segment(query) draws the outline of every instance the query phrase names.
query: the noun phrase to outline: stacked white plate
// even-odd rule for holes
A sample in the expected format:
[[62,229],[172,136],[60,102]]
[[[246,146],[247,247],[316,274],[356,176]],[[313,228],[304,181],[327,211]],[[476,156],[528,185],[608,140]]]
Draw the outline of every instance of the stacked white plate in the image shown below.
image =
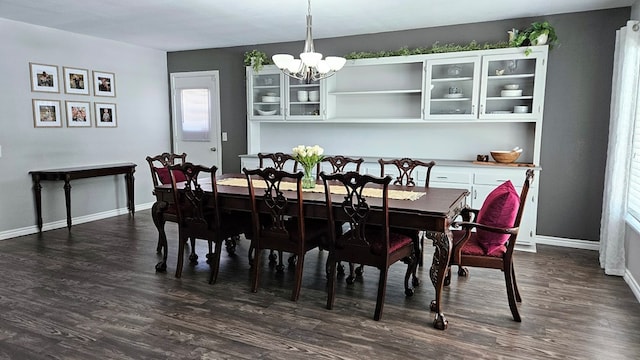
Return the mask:
[[519,90],[501,90],[501,96],[504,97],[517,97],[522,96],[522,91],[521,89]]

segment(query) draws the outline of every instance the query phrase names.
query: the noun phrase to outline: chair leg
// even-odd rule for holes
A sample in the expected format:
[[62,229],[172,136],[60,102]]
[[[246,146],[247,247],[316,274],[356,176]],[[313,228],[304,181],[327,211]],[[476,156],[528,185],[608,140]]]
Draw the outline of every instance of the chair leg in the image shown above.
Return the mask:
[[514,286],[513,279],[512,277],[514,273],[513,272],[511,266],[506,265],[506,267],[503,272],[505,277],[506,287],[509,305],[514,321],[521,322],[521,317],[520,317],[516,302]]
[[197,256],[195,248],[196,250],[195,242],[196,238],[195,237],[191,237],[190,239],[191,249],[191,253],[189,257],[190,263],[190,264],[195,265],[199,262],[197,260],[198,258],[198,254]]
[[295,267],[294,289],[293,289],[291,301],[297,301],[299,298],[301,290],[301,285],[303,272],[304,254],[303,252],[302,254],[298,255]]
[[208,241],[208,252],[206,255],[206,263],[210,265],[211,265],[213,253],[213,245],[212,247],[213,241],[209,240]]
[[175,276],[176,278],[180,278],[182,273],[184,258],[184,249],[186,244],[187,238],[180,234],[179,233],[178,245],[178,249],[177,260]]
[[419,236],[420,238],[420,252],[417,254],[416,255],[418,258],[418,265],[421,269],[423,267],[424,249],[424,239],[426,235],[425,236],[424,232],[421,232]]
[[413,275],[413,283],[416,287],[419,283],[418,277],[415,277],[415,270],[418,265],[418,262],[415,256],[411,256],[406,259],[408,264],[404,280],[405,294],[408,298],[414,295],[414,290],[410,283],[410,279]]
[[257,292],[258,285],[259,281],[259,277],[260,259],[261,250],[259,248],[255,247],[254,248],[254,253],[253,262],[252,273],[253,271],[252,278],[252,287],[251,289],[253,293]]
[[[215,253],[211,254],[210,261],[210,271],[209,284],[214,284],[217,280],[219,269],[221,252],[222,244],[223,239],[219,239],[214,243],[216,243],[215,248]],[[211,240],[209,245],[211,247]]]
[[349,284],[354,284],[355,280],[355,266],[353,263],[349,263],[349,271],[350,275],[346,278],[346,283]]
[[387,274],[388,268],[383,268],[385,269],[380,269],[380,274],[378,288],[378,292],[375,312],[374,313],[374,320],[378,322],[381,318],[383,310],[385,293],[386,293],[386,288]]
[[248,251],[248,262],[251,268],[252,266],[253,268],[254,252],[255,248],[254,250],[253,244],[251,244]]
[[511,267],[512,273],[512,280],[515,293],[515,297],[517,302],[522,302],[520,294],[518,288],[515,274],[515,270],[513,265],[513,263]]
[[330,310],[333,308],[335,298],[336,278],[336,269],[337,263],[330,253],[327,261],[329,269],[327,291],[327,301],[326,308]]

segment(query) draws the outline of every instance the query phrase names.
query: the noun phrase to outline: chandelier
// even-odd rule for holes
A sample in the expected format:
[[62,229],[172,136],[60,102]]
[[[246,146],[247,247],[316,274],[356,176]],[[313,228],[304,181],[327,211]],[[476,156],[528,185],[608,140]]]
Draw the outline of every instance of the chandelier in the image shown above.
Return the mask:
[[293,78],[308,82],[315,81],[329,77],[333,75],[345,65],[346,59],[342,57],[328,56],[323,60],[321,53],[315,52],[313,43],[312,32],[312,21],[310,0],[308,0],[308,13],[306,17],[306,38],[303,52],[300,55],[300,59],[293,58],[294,56],[287,54],[277,54],[272,56],[275,65],[285,74]]

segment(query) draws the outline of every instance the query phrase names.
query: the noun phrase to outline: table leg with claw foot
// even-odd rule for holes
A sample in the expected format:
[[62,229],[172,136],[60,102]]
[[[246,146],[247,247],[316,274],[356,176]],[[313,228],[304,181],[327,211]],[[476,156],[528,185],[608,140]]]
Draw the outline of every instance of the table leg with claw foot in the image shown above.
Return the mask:
[[452,248],[450,230],[446,232],[441,232],[427,231],[426,236],[432,240],[435,247],[432,263],[430,270],[430,278],[436,292],[436,299],[431,302],[430,307],[431,311],[435,312],[434,327],[440,330],[445,330],[449,324],[442,311],[441,301],[442,299],[442,292],[449,264],[451,250]]

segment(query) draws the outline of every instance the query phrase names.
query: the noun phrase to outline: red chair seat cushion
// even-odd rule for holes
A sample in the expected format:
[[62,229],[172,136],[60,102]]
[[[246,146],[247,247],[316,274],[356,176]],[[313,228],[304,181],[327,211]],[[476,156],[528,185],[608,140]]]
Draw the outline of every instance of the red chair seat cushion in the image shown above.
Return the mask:
[[[158,168],[159,167],[154,167],[154,171],[158,174],[159,181],[163,184],[171,184],[171,180],[168,169],[164,167]],[[175,171],[174,169],[174,175],[176,179],[176,182],[181,182],[186,181],[186,178],[184,174],[180,171]]]
[[[520,201],[519,196],[513,185],[510,181],[506,181],[491,192],[484,202],[478,214],[477,223],[490,226],[504,228],[512,227],[516,218]],[[492,232],[485,230],[477,229],[477,242],[480,247],[485,250],[486,254],[491,254],[502,246],[508,242],[510,235]]]
[[[384,248],[384,236],[383,238],[381,232],[378,228],[374,230],[368,230],[366,235],[367,239],[371,245],[371,251],[375,254],[380,255],[385,253]],[[389,253],[392,253],[398,250],[407,245],[412,243],[411,237],[401,234],[389,232]]]
[[[461,249],[461,255],[483,256],[500,257],[507,251],[506,246],[502,245],[489,254],[487,254],[484,248],[479,244],[477,234],[476,232],[472,232],[470,238]],[[465,230],[454,230],[453,233],[454,238],[456,241],[462,238],[465,234]]]

